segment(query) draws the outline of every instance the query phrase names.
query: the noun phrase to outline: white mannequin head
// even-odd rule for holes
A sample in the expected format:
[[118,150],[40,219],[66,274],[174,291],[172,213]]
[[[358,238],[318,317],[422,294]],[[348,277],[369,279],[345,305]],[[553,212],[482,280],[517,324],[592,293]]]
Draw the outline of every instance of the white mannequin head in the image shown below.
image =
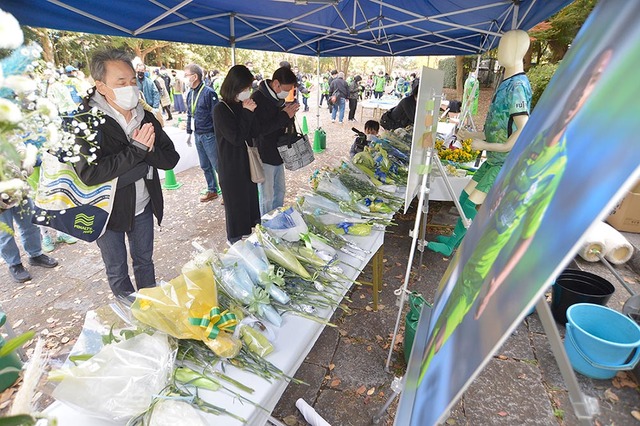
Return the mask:
[[498,62],[508,70],[514,68],[523,68],[523,59],[530,45],[530,40],[528,34],[522,30],[512,30],[503,34],[498,47]]

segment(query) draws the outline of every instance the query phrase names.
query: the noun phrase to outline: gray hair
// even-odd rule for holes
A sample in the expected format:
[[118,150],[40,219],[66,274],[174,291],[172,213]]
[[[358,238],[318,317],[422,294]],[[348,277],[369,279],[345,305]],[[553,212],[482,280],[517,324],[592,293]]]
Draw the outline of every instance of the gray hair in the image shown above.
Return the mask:
[[343,78],[343,80],[345,76],[344,72],[338,72],[337,77],[338,78]]
[[201,81],[203,80],[203,76],[204,72],[202,68],[198,65],[193,63],[186,66],[185,66],[184,70],[189,72],[198,76],[198,80]]
[[106,74],[106,63],[112,61],[120,61],[125,63],[130,66],[133,71],[135,72],[132,62],[132,57],[129,52],[119,49],[109,49],[96,52],[92,57],[90,64],[90,74],[95,81],[104,81]]

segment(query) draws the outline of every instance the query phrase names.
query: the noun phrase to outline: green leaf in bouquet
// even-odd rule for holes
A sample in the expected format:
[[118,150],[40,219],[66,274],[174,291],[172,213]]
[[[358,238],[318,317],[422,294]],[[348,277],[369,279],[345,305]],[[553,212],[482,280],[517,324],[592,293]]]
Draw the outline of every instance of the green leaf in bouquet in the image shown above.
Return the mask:
[[2,357],[10,354],[17,349],[21,347],[35,336],[35,331],[31,330],[19,336],[17,336],[6,341],[4,345],[0,349],[0,357]]

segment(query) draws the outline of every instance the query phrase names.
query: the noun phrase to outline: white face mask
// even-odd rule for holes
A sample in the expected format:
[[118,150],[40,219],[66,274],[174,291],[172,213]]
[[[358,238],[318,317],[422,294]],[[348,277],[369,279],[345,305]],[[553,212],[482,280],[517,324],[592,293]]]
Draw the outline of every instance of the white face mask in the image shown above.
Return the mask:
[[121,108],[125,110],[131,110],[136,107],[139,101],[139,90],[137,86],[124,86],[126,87],[112,88],[115,96],[114,102]]
[[278,93],[277,96],[280,99],[286,99],[288,97],[289,93],[289,91],[282,91]]
[[238,101],[242,102],[250,98],[250,89],[248,89],[244,91],[240,93],[239,93],[237,97]]

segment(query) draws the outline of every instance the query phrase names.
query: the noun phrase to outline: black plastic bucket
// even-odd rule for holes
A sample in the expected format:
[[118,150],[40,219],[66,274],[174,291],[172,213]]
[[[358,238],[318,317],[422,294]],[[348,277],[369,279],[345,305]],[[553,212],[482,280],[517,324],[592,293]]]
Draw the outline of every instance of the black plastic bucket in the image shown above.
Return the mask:
[[552,298],[551,309],[554,317],[557,322],[564,325],[567,321],[566,312],[569,307],[577,303],[591,303],[605,306],[608,301],[615,291],[615,287],[607,280],[597,275],[584,271],[571,269],[567,269],[558,276],[552,290]]

